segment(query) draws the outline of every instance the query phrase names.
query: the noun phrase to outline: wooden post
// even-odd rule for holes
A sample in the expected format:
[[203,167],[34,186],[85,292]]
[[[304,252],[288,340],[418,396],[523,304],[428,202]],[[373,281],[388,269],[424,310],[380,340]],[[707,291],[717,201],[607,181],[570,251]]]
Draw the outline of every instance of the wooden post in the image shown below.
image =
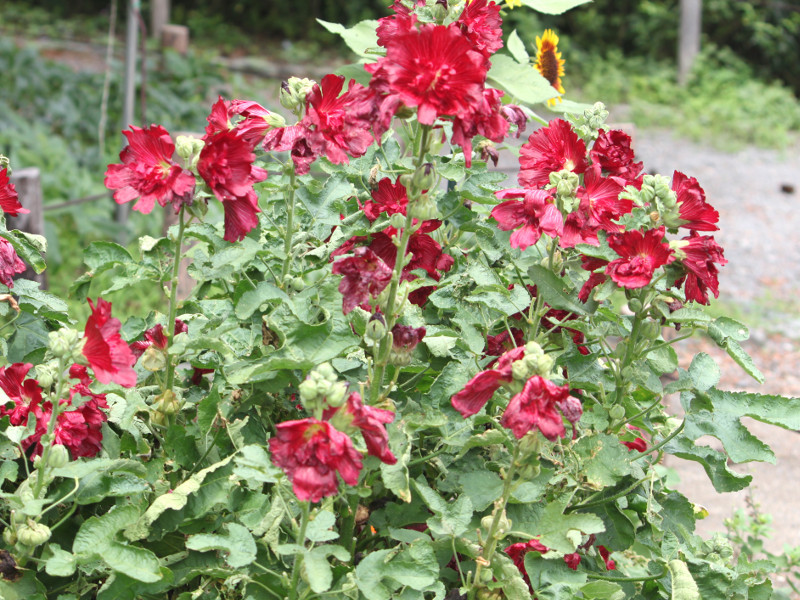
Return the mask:
[[[7,216],[7,229],[16,229],[29,233],[44,236],[45,232],[44,224],[43,197],[40,172],[36,167],[15,169],[9,179],[15,186],[21,206],[31,212],[13,217]],[[46,272],[36,274],[29,266],[21,277],[38,281],[42,289],[47,289],[47,279]]]
[[164,26],[169,23],[170,15],[170,0],[150,0],[150,34],[152,38],[159,40],[161,39],[161,32]]
[[702,0],[680,0],[680,23],[678,47],[678,85],[686,85],[692,65],[700,49],[701,24],[702,20]]
[[162,48],[170,48],[182,55],[187,55],[189,46],[189,30],[186,26],[170,24],[165,24],[161,29],[161,35],[160,39]]

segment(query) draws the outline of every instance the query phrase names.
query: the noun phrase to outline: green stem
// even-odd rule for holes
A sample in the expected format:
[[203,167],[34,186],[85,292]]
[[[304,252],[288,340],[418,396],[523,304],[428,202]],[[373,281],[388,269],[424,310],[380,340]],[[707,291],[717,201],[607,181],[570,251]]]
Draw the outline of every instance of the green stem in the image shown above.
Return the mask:
[[64,496],[53,503],[43,511],[40,513],[39,518],[60,504],[64,503],[68,499],[74,495],[78,490],[80,486],[80,480],[75,477],[75,485],[73,489]]
[[591,501],[569,507],[565,510],[565,513],[570,513],[575,511],[602,505],[613,501],[621,497],[625,496],[631,492],[644,482],[650,480],[649,474],[648,476],[636,481],[636,482],[619,492],[596,501]]
[[632,422],[648,413],[662,402],[663,398],[662,396],[658,396],[654,402],[638,413],[620,423],[618,427],[620,428],[627,424]]
[[177,313],[177,296],[180,267],[182,256],[182,245],[185,228],[185,207],[182,205],[180,209],[178,221],[179,227],[177,236],[175,240],[174,261],[171,282],[168,317],[167,323],[164,328],[164,332],[167,339],[166,357],[167,363],[167,376],[165,385],[162,391],[172,390],[174,380],[175,364],[169,350],[174,339],[174,333],[175,321]]
[[[291,578],[289,594],[289,600],[296,600],[298,591],[297,587],[304,555],[302,552],[296,555],[292,569],[292,573]],[[302,513],[300,528],[296,540],[297,545],[304,547],[306,531],[308,525],[310,512],[310,502],[300,502]]]
[[355,553],[356,539],[354,535],[356,516],[360,498],[357,493],[353,493],[348,504],[349,511],[343,520],[341,532],[341,539],[346,550],[349,552],[351,561],[355,558]]
[[589,579],[593,579],[606,581],[633,582],[641,582],[655,580],[662,578],[667,574],[668,570],[664,567],[662,573],[657,575],[634,577],[624,577],[605,575],[594,573],[585,573]]
[[480,557],[476,562],[476,569],[469,588],[467,600],[474,600],[476,595],[482,569],[484,565],[489,566],[493,557],[498,541],[497,531],[511,493],[513,480],[520,452],[520,444],[516,444],[510,466],[504,481],[503,491],[499,502],[496,504],[493,519],[488,532],[487,539]]
[[37,472],[36,482],[33,490],[34,498],[39,498],[45,482],[45,472],[51,470],[49,466],[49,457],[54,441],[54,432],[61,409],[60,399],[66,395],[66,381],[64,377],[64,373],[67,367],[65,356],[60,356],[58,364],[58,378],[56,383],[55,392],[50,394],[52,411],[46,434],[41,438],[45,441]]
[[624,357],[618,368],[619,378],[615,395],[615,404],[620,404],[625,391],[626,386],[621,383],[624,376],[624,370],[630,363],[633,358],[634,349],[638,340],[642,320],[638,312],[634,316],[632,327]]
[[289,266],[291,262],[293,233],[295,210],[295,199],[296,177],[295,171],[292,163],[290,161],[289,166],[290,183],[288,192],[287,203],[288,208],[287,223],[284,239],[284,252],[285,256],[281,271],[281,280],[277,283],[279,287],[284,288],[284,280],[288,274]]
[[638,460],[647,455],[655,451],[659,450],[668,443],[684,429],[685,423],[685,419],[681,424],[672,431],[666,438],[656,445],[648,449],[631,459],[631,462]]

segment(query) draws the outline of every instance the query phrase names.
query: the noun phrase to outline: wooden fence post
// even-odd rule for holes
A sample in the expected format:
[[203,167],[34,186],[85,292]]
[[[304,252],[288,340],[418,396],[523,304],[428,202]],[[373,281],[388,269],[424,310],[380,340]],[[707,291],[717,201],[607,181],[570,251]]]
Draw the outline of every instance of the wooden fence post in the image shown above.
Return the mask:
[[702,0],[680,0],[680,23],[678,47],[678,84],[684,86],[688,80],[692,65],[700,49],[700,45],[702,14]]
[[164,26],[169,23],[170,15],[170,0],[150,0],[150,34],[152,38],[159,40],[161,39],[161,32]]
[[[13,217],[7,216],[7,229],[16,229],[29,233],[44,236],[45,232],[44,225],[43,198],[40,171],[35,167],[15,169],[9,179],[15,186],[20,204],[31,212]],[[47,278],[46,271],[37,275],[29,266],[20,277],[37,281],[43,289],[47,289]]]

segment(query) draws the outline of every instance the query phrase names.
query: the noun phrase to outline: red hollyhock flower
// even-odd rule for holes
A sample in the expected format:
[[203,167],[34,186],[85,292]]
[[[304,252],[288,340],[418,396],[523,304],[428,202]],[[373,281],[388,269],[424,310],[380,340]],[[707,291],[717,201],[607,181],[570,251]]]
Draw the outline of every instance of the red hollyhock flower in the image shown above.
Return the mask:
[[338,409],[330,409],[325,412],[324,418],[328,419],[338,412],[338,421],[342,421],[346,427],[351,426],[360,430],[366,444],[368,454],[376,457],[386,464],[394,464],[398,461],[391,451],[388,444],[388,434],[384,425],[392,422],[396,415],[391,411],[364,405],[359,393],[355,392],[350,394],[345,405]]
[[607,266],[605,272],[614,282],[623,287],[630,289],[640,288],[649,284],[655,270],[663,265],[671,263],[675,257],[668,244],[663,242],[665,231],[664,226],[644,232],[637,230],[627,231],[623,233],[609,235],[608,240],[609,245],[621,258],[611,261]]
[[38,383],[35,379],[24,379],[33,364],[28,363],[15,363],[5,367],[0,367],[0,387],[14,404],[14,407],[0,406],[0,417],[8,416],[12,426],[23,426],[27,424],[29,414],[33,413],[36,420],[36,428],[34,434],[22,441],[23,447],[27,449],[31,444],[38,442],[40,437],[46,432],[47,426],[42,407],[42,390]]
[[10,181],[7,167],[0,169],[0,209],[7,215],[14,217],[20,214],[25,214],[31,212],[27,209],[24,209],[19,202],[18,195],[14,185]]
[[377,297],[388,285],[392,276],[392,269],[377,255],[367,247],[359,247],[354,250],[354,256],[338,260],[332,267],[332,273],[344,276],[338,287],[343,296],[343,312],[348,315],[356,306],[367,305],[370,297]]
[[[107,421],[107,414],[101,409],[108,409],[105,394],[94,394],[85,383],[79,383],[71,388],[69,400],[61,400],[62,404],[73,405],[76,394],[88,398],[77,408],[59,414],[54,432],[54,443],[66,446],[70,451],[73,459],[96,456],[102,448],[102,424]],[[46,421],[49,421],[52,409],[47,402]],[[37,446],[34,453],[41,454],[42,450],[41,446]]]
[[507,330],[493,336],[487,336],[487,344],[485,354],[489,356],[499,356],[507,351],[524,344],[524,332],[517,328],[511,328],[512,337]]
[[[131,350],[137,359],[141,356],[148,347],[153,346],[162,350],[166,349],[167,345],[167,338],[165,337],[162,324],[157,324],[144,332],[144,340],[132,342],[130,345]],[[180,333],[184,333],[188,331],[188,325],[179,319],[175,319],[173,336]]]
[[504,551],[512,560],[517,569],[520,571],[532,594],[534,591],[525,568],[524,561],[525,556],[528,552],[533,551],[543,554],[548,552],[549,548],[540,543],[537,538],[526,542],[521,542],[510,545]]
[[397,214],[406,214],[408,199],[406,187],[399,180],[394,183],[388,178],[383,178],[378,183],[378,187],[372,191],[371,196],[372,199],[365,202],[362,208],[365,215],[371,221],[375,221],[383,212],[388,215]]
[[577,570],[578,566],[579,566],[581,561],[581,557],[579,553],[575,552],[576,553],[567,554],[564,556],[564,560],[568,567],[573,570]]
[[168,132],[158,124],[147,128],[141,128],[131,125],[131,131],[122,131],[129,143],[120,153],[121,164],[112,164],[107,167],[104,183],[109,190],[116,190],[113,196],[118,205],[139,198],[133,208],[145,214],[150,213],[156,202],[163,207],[170,202],[177,208],[191,201],[195,186],[194,174],[180,166],[171,159],[175,151],[175,146]]
[[624,181],[624,185],[636,183],[640,176],[643,166],[642,162],[634,162],[635,155],[631,145],[631,137],[621,130],[607,130],[601,129],[597,138],[590,152],[591,160],[610,176],[618,177]]
[[569,123],[560,118],[550,122],[547,127],[541,128],[531,134],[527,143],[523,144],[520,153],[520,164],[521,168],[518,178],[519,184],[523,187],[532,189],[541,188],[549,183],[549,173],[567,170],[580,174],[584,173],[587,167],[585,144],[572,129]]
[[9,241],[4,238],[0,237],[0,283],[4,285],[10,289],[13,288],[13,279],[14,275],[24,272],[26,268],[25,264],[18,256],[14,248]]
[[503,114],[501,98],[504,92],[491,88],[483,90],[483,98],[479,105],[473,107],[473,112],[458,114],[453,121],[453,134],[450,143],[460,146],[464,154],[466,168],[471,167],[472,151],[472,138],[476,135],[482,135],[488,139],[498,143],[503,141],[509,129],[509,123]]
[[346,78],[330,74],[323,78],[321,84],[315,84],[306,98],[306,114],[299,125],[307,129],[306,142],[315,155],[324,155],[334,164],[348,163],[348,155],[355,157],[362,156],[374,140],[370,132],[376,109],[374,92],[351,80],[346,92],[339,96]]
[[222,202],[225,210],[225,230],[224,239],[231,242],[239,241],[258,224],[257,213],[259,212],[257,196],[253,188],[254,183],[266,180],[267,171],[253,165],[256,157],[250,144],[234,130],[204,136],[205,144],[201,152],[197,166],[198,172],[218,199]]
[[582,344],[586,341],[583,332],[565,326],[565,322],[577,319],[578,315],[564,310],[550,308],[542,317],[540,321],[545,331],[550,334],[556,334],[560,332],[564,329],[570,333],[573,341],[578,347],[579,352],[584,355],[589,355],[589,350]]
[[220,96],[217,102],[213,104],[210,113],[207,118],[208,124],[205,129],[206,136],[212,136],[218,133],[230,131],[234,129],[234,125],[232,121],[233,117],[238,114],[233,108],[231,102]]
[[389,105],[392,112],[402,104],[411,107],[418,107],[417,115],[419,123],[432,126],[437,117],[469,114],[481,103],[488,64],[483,55],[474,50],[455,23],[448,26],[427,24],[387,40],[387,55],[374,64],[366,67],[373,75],[370,87],[385,96],[381,110],[385,114]]
[[569,395],[569,385],[560,386],[537,375],[530,378],[525,384],[522,391],[514,396],[509,403],[501,420],[501,424],[505,427],[511,429],[513,434],[519,439],[532,429],[538,428],[545,437],[553,442],[558,437],[563,437],[566,433],[562,418],[557,409],[556,402],[563,402]]
[[672,181],[672,190],[676,192],[680,219],[686,222],[680,225],[687,229],[699,231],[713,231],[718,230],[716,224],[719,220],[719,214],[705,199],[705,192],[694,177],[689,177],[675,170]]
[[486,0],[473,0],[468,2],[456,23],[473,48],[488,58],[503,46],[502,37],[502,20],[500,16],[500,7],[492,1]]
[[327,422],[308,418],[301,420],[289,421],[278,424],[276,428],[276,436],[269,440],[272,462],[284,471],[292,482],[295,495],[302,501],[318,502],[321,498],[337,494],[338,488],[337,471],[348,485],[356,486],[362,465],[361,456],[355,449],[350,438],[345,434],[337,430]]
[[[417,20],[411,9],[405,6],[401,0],[394,0],[391,7],[395,14],[378,19],[378,25],[376,30],[379,46],[385,47],[398,36],[408,33],[413,29]],[[417,0],[416,6],[425,6],[425,0]]]
[[236,128],[242,138],[249,142],[254,146],[260,141],[264,139],[267,133],[272,127],[267,120],[271,113],[261,105],[253,101],[247,101],[234,99],[231,103],[231,110],[236,114],[240,115],[244,118],[236,124]]
[[[522,227],[511,235],[510,246],[524,250],[528,247],[537,243],[543,232],[555,238],[563,232],[563,220],[560,212],[554,204],[549,192],[542,190],[529,190],[514,188],[496,192],[496,196],[500,199],[512,198],[492,208],[491,216],[497,220],[499,230],[507,231]],[[517,201],[516,198],[525,198]]]
[[633,208],[633,201],[619,198],[619,194],[623,191],[623,187],[612,178],[605,178],[601,176],[598,168],[589,168],[586,172],[584,179],[584,186],[578,188],[577,196],[580,200],[580,209],[588,215],[590,226],[612,233],[620,232],[623,228],[614,222],[624,215],[630,213]]
[[526,128],[528,118],[524,111],[517,105],[512,104],[509,104],[502,106],[501,111],[503,115],[510,124],[516,126],[515,138],[519,138],[521,134]]
[[[647,443],[645,439],[634,432],[642,431],[640,428],[626,423],[626,427],[628,431],[623,434],[624,438],[620,439],[621,443],[631,450],[635,450],[641,453],[647,451]],[[625,439],[625,438],[632,438],[633,439]]]
[[421,327],[417,328],[410,326],[397,324],[392,328],[393,342],[393,350],[410,353],[426,335],[426,327]]
[[523,358],[525,353],[524,345],[512,349],[501,356],[496,362],[494,368],[482,371],[477,374],[467,383],[465,387],[451,398],[451,405],[465,418],[474,415],[481,410],[501,385],[512,381],[512,363]]
[[708,290],[712,292],[715,297],[719,296],[718,270],[715,264],[724,265],[728,263],[724,257],[723,250],[715,241],[713,236],[701,236],[695,231],[691,231],[690,237],[684,237],[679,246],[679,251],[686,256],[679,261],[688,273],[675,284],[679,286],[685,281],[684,289],[687,301],[693,301],[703,304],[709,304]]
[[137,376],[132,367],[137,360],[130,348],[122,339],[119,332],[121,324],[118,319],[111,317],[112,304],[98,297],[96,308],[91,299],[88,300],[92,313],[87,320],[84,333],[85,343],[82,351],[94,373],[97,380],[103,383],[115,382],[125,387],[132,387],[136,385]]
[[583,303],[587,302],[593,289],[606,281],[607,277],[604,273],[595,273],[596,270],[607,265],[608,261],[598,258],[588,257],[582,254],[581,258],[582,262],[582,269],[592,272],[589,278],[584,284],[579,292],[579,298]]

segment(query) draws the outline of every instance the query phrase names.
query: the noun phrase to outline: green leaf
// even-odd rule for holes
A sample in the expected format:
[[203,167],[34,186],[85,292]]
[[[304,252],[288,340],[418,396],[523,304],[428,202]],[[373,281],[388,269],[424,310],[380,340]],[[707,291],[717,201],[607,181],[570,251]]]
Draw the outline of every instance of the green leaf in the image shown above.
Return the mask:
[[730,338],[738,342],[746,341],[750,336],[748,328],[740,322],[728,317],[719,317],[708,325],[708,334],[715,342],[720,343],[726,338]]
[[684,436],[679,435],[664,446],[664,450],[676,457],[697,462],[702,465],[716,491],[720,493],[738,491],[748,487],[752,479],[752,475],[744,475],[730,470],[727,465],[728,457],[723,453],[702,445],[696,445],[694,441]]
[[214,534],[199,534],[190,536],[186,542],[186,548],[203,552],[213,550],[221,550],[227,553],[225,560],[231,568],[240,568],[252,563],[256,559],[257,547],[250,531],[242,525],[237,523],[227,523],[222,527],[226,530],[226,535]]
[[423,481],[418,479],[414,481],[415,487],[429,509],[436,515],[427,520],[428,527],[437,536],[460,536],[468,529],[473,512],[473,505],[468,495],[462,495],[452,502],[447,502],[443,499]]
[[702,600],[697,586],[685,562],[675,559],[670,561],[667,565],[671,576],[672,591],[671,600]]
[[84,263],[88,266],[90,270],[96,274],[111,268],[116,265],[130,263],[133,259],[129,252],[123,247],[115,243],[106,241],[96,241],[91,243],[84,251]]
[[527,63],[520,63],[508,56],[496,53],[492,58],[492,65],[488,73],[487,77],[517,100],[529,104],[539,104],[560,95],[541,74],[531,65]]
[[509,51],[518,63],[525,64],[529,64],[530,58],[524,44],[518,35],[516,29],[508,36],[507,47]]
[[631,470],[631,464],[628,457],[628,450],[615,436],[604,434],[582,437],[574,446],[576,454],[582,458],[581,465],[581,472],[586,476],[586,481],[597,489],[614,485],[622,478],[629,474]]
[[289,301],[287,294],[269,282],[263,281],[258,283],[255,289],[244,292],[236,301],[235,314],[241,320],[249,319],[264,303],[271,301]]
[[47,560],[45,564],[45,570],[49,575],[57,577],[67,577],[73,574],[77,566],[77,557],[73,554],[64,550],[57,544],[52,543],[47,547],[51,555]]
[[747,352],[732,338],[726,338],[720,345],[737,364],[749,375],[758,382],[763,384],[765,377],[757,367]]
[[586,600],[625,600],[626,596],[620,585],[614,582],[599,580],[595,580],[581,587],[580,590]]
[[378,22],[374,20],[368,20],[362,21],[350,28],[346,28],[342,25],[337,23],[332,23],[317,19],[317,21],[330,32],[341,36],[350,49],[358,55],[364,57],[375,59],[374,55],[365,52],[368,49],[378,47],[376,30]]
[[101,516],[91,517],[82,523],[73,541],[73,553],[86,555],[101,554],[115,541],[116,534],[136,521],[140,513],[136,506],[128,504],[126,505],[115,505],[105,514]]
[[701,352],[694,357],[688,371],[695,388],[701,391],[705,391],[714,386],[719,382],[720,376],[720,369],[716,362],[710,355]]
[[331,529],[335,527],[336,517],[332,512],[325,510],[319,510],[308,523],[306,534],[306,539],[315,542],[323,542],[339,538],[339,533]]
[[252,444],[241,448],[239,453],[235,459],[235,466],[233,472],[238,476],[252,483],[251,488],[255,489],[259,489],[263,483],[273,483],[277,481],[277,477],[280,472],[278,468],[274,466],[265,448]]
[[46,264],[42,256],[47,251],[47,243],[44,237],[16,230],[3,232],[3,237],[9,241],[17,254],[26,264],[31,266],[36,273],[40,273],[45,270]]
[[537,524],[537,532],[532,535],[540,535],[540,542],[549,548],[567,554],[575,551],[576,547],[571,532],[576,530],[587,535],[600,533],[604,531],[604,524],[598,516],[588,513],[578,513],[564,514],[564,505],[561,500],[552,502],[545,507]]
[[672,373],[678,368],[678,357],[676,352],[670,345],[664,345],[649,353],[646,358],[649,365],[658,376],[662,375]]
[[502,495],[503,481],[497,474],[490,471],[472,471],[459,476],[459,482],[464,492],[470,499],[475,511],[481,512]]
[[587,314],[586,306],[577,299],[577,295],[572,294],[568,286],[556,275],[551,271],[540,265],[533,265],[528,270],[528,274],[532,281],[537,287],[537,291],[550,306],[557,309],[566,310],[581,315]]
[[324,545],[315,547],[305,552],[303,565],[311,588],[315,593],[323,593],[330,589],[333,579],[333,574],[327,557],[331,555],[341,561],[346,561],[350,558],[349,554],[343,547],[336,545]]
[[539,12],[547,14],[556,15],[561,14],[577,6],[590,2],[592,0],[521,0],[522,4]]
[[353,185],[339,174],[328,179],[322,189],[317,192],[311,186],[301,187],[296,191],[296,196],[303,204],[313,220],[312,235],[320,239],[328,237],[331,226],[340,224],[340,211],[336,204],[353,196],[355,192]]
[[104,562],[114,570],[138,581],[152,583],[160,580],[163,576],[158,558],[153,552],[147,549],[128,545],[118,542],[112,542],[109,546],[98,553]]
[[531,595],[528,586],[522,576],[522,574],[510,558],[502,553],[496,552],[492,560],[491,565],[492,571],[497,581],[502,582],[502,589],[504,597],[508,600],[531,600]]
[[423,341],[433,356],[440,357],[446,357],[450,356],[450,350],[455,347],[458,340],[458,338],[445,335],[438,336],[425,336]]
[[398,553],[398,549],[380,550],[369,553],[356,567],[356,581],[359,589],[368,600],[389,600],[392,596],[392,592],[401,586],[407,586],[415,590],[423,590],[436,582],[439,575],[438,563],[430,545],[423,542],[409,546]]
[[587,579],[586,573],[570,569],[562,559],[545,559],[535,553],[527,553],[524,560],[525,568],[536,595],[540,600],[562,600],[568,598],[575,598],[577,589],[586,583]]
[[381,477],[384,485],[399,498],[405,502],[411,502],[411,496],[408,467],[411,456],[411,435],[407,430],[404,422],[396,420],[387,426],[389,437],[389,445],[398,460],[393,466],[381,462]]

